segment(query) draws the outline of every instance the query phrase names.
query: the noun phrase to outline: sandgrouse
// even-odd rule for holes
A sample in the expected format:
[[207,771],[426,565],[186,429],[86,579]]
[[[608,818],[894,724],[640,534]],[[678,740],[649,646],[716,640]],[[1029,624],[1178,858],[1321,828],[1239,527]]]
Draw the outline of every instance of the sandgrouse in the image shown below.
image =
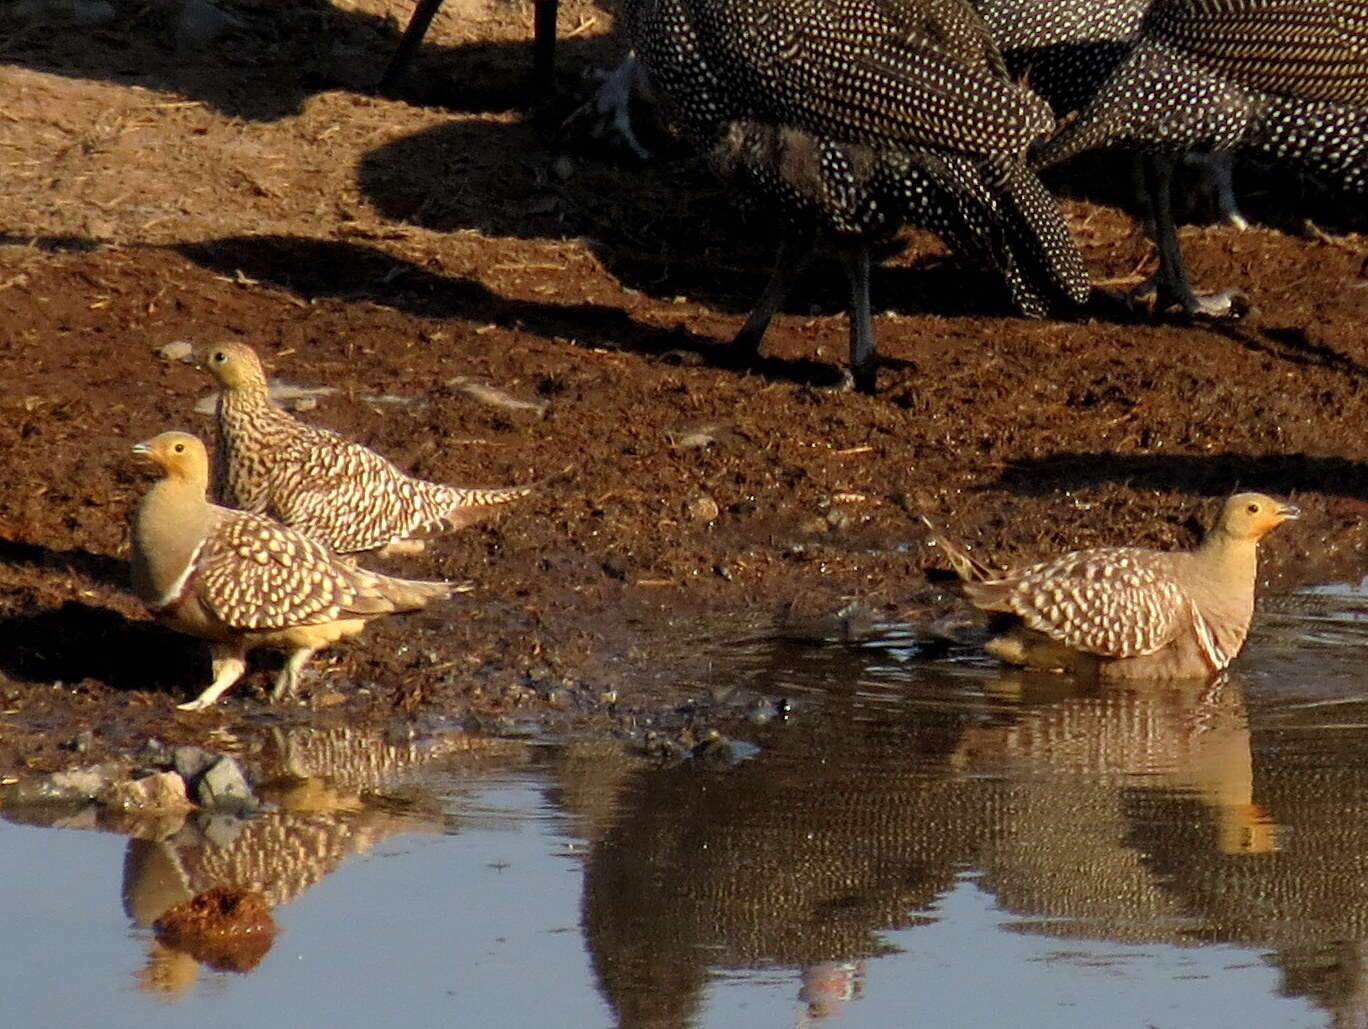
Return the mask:
[[1278,524],[1299,517],[1298,509],[1259,493],[1239,493],[1227,499],[1215,527],[1194,552],[1165,552],[1135,547],[1105,547],[1074,552],[1021,569],[1001,571],[988,568],[939,536],[934,537],[961,579],[964,594],[979,609],[989,613],[994,636],[986,650],[1009,664],[1115,679],[1172,679],[1208,677],[1226,667],[1242,648],[1253,612],[1257,543]]
[[293,694],[301,669],[316,650],[362,630],[369,619],[397,612],[416,610],[458,588],[449,583],[402,580],[370,572],[328,551],[322,544],[263,515],[215,506],[206,499],[210,464],[203,444],[195,435],[169,431],[132,448],[157,463],[165,473],[144,498],[134,518],[132,537],[132,579],[135,591],[153,615],[171,628],[210,641],[214,676],[211,686],[181,709],[198,711],[213,704],[244,673],[246,652],[261,646],[290,652],[271,695],[274,701]]
[[215,491],[220,502],[246,510],[270,515],[343,554],[374,550],[421,552],[424,538],[467,526],[492,507],[530,494],[532,487],[478,488],[452,487],[407,476],[381,455],[333,432],[299,422],[270,403],[263,367],[253,349],[241,343],[220,343],[203,348],[197,358],[221,384],[217,406],[218,449],[215,472]]

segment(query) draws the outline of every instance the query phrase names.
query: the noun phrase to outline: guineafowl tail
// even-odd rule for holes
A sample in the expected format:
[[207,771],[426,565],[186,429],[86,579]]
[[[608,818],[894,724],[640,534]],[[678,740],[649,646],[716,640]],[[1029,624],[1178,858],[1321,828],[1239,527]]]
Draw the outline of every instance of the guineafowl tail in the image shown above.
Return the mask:
[[925,213],[909,212],[909,220],[931,227],[953,250],[996,268],[1005,280],[1015,306],[1026,316],[1041,317],[1063,304],[1083,304],[1089,296],[1090,282],[1085,266],[1053,197],[1023,162],[1012,158],[922,153],[905,156],[915,167],[903,170],[899,177],[918,186],[903,193],[910,206],[925,205]]

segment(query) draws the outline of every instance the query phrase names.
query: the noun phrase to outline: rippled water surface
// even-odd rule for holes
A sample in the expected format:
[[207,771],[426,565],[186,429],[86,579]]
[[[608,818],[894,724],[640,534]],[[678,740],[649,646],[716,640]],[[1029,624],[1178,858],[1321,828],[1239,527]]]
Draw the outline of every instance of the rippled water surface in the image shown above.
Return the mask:
[[[758,750],[734,764],[695,760],[662,769],[601,742],[514,745],[473,756],[441,739],[400,745],[362,734],[303,732],[237,741],[246,764],[280,772],[269,810],[250,819],[101,821],[91,811],[0,822],[7,918],[1,922],[0,1009],[6,1024],[115,1027],[172,1025],[797,1026],[825,1019],[836,1025],[1199,1026],[1364,1024],[1368,1006],[1368,593],[1340,586],[1270,601],[1235,674],[1218,684],[1132,691],[1076,689],[1054,678],[1013,678],[978,660],[931,661],[895,632],[858,647],[760,641],[718,652],[717,681],[793,700],[793,715],[752,728]],[[160,942],[150,926],[165,909],[217,884],[261,889],[280,929],[269,949],[227,971]]]

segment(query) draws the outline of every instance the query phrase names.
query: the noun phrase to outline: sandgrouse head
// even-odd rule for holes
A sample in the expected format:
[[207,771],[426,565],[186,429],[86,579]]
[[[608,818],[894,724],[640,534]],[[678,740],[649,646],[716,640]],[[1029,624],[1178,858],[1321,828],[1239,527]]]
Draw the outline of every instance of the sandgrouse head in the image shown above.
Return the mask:
[[1216,527],[1217,531],[1235,539],[1257,541],[1282,523],[1300,517],[1300,510],[1296,507],[1263,494],[1250,492],[1235,494],[1226,500]]
[[197,353],[197,363],[211,373],[227,390],[257,387],[265,389],[266,379],[259,358],[253,350],[245,344],[234,342],[208,344]]
[[206,450],[202,442],[192,434],[179,431],[168,431],[133,446],[132,453],[147,457],[162,468],[168,478],[181,479],[192,482],[207,481],[209,464]]

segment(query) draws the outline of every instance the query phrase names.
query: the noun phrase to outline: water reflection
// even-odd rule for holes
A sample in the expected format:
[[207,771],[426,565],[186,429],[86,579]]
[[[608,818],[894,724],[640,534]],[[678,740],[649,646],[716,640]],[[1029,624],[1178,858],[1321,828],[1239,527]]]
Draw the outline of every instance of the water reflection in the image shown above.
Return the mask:
[[[603,738],[471,755],[466,737],[400,744],[373,733],[307,731],[239,739],[237,746],[272,807],[243,820],[204,817],[128,823],[122,890],[127,918],[145,928],[170,906],[215,885],[259,890],[273,908],[290,903],[345,861],[398,834],[484,833],[504,796],[531,791],[544,807],[508,800],[500,825],[531,827],[521,843],[573,861],[554,889],[579,891],[580,980],[531,974],[511,960],[528,993],[545,990],[545,1004],[597,990],[618,1026],[681,1027],[710,1022],[719,981],[782,994],[801,1020],[879,1022],[890,991],[913,1007],[936,971],[904,953],[958,919],[969,942],[955,960],[972,963],[993,937],[1043,941],[1034,958],[1061,966],[1120,944],[1197,955],[1212,943],[1245,949],[1239,959],[1263,968],[1266,1013],[1278,997],[1305,998],[1338,1024],[1368,1024],[1368,694],[1352,650],[1325,641],[1343,630],[1317,599],[1306,617],[1292,609],[1265,621],[1238,675],[1201,685],[1079,687],[1060,677],[1004,674],[980,665],[922,662],[904,638],[845,648],[759,642],[730,657],[737,681],[794,698],[795,717],[750,728],[759,753],[726,770],[692,762],[659,768]],[[195,961],[154,941],[139,982],[164,998],[180,997],[202,973]],[[404,882],[404,891],[439,898],[476,867],[450,862]],[[511,912],[462,910],[462,930],[501,936]],[[1125,968],[1114,974],[1155,977],[1143,987],[1161,998],[1177,987],[1180,972]],[[956,901],[967,887],[990,899],[989,919],[973,924]],[[363,948],[375,930],[359,907],[355,946]],[[1283,645],[1297,632],[1317,634],[1309,650]],[[994,968],[1001,990],[1013,990],[1014,968]],[[485,791],[481,764],[504,775]],[[477,992],[484,978],[474,974],[461,987]],[[1100,1025],[1111,1008],[1082,1013]],[[546,916],[545,935],[567,926]]]
[[[201,812],[187,814],[127,814],[89,808],[74,814],[57,814],[49,823],[65,828],[97,828],[129,836],[123,864],[122,897],[124,911],[136,927],[149,929],[171,908],[213,889],[258,894],[271,909],[291,902],[340,866],[348,857],[368,852],[385,839],[401,834],[450,832],[456,824],[435,795],[425,790],[401,790],[413,777],[459,758],[466,769],[508,764],[522,750],[456,732],[418,740],[392,741],[379,731],[275,729],[228,741],[250,761],[265,808],[249,816]],[[216,961],[149,936],[146,966],[135,975],[139,987],[174,1001],[195,983],[204,960],[218,971],[250,972],[265,953],[255,942],[236,955],[221,951]],[[42,819],[42,810],[24,812],[30,820]]]

